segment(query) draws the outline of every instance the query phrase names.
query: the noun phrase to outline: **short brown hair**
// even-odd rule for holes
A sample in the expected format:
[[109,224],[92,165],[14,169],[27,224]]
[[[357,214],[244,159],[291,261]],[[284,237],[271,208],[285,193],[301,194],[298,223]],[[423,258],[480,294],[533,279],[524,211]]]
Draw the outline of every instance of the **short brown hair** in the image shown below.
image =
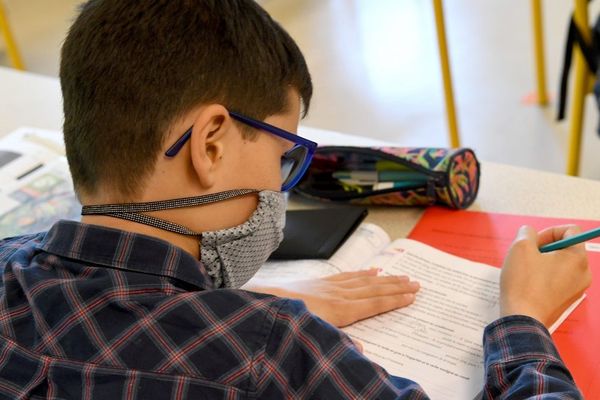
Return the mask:
[[64,134],[68,160],[75,186],[79,193],[95,194],[101,184],[108,185],[127,199],[136,195],[153,169],[169,126],[199,104],[218,102],[233,110],[261,119],[285,111],[290,86],[299,91],[306,114],[312,94],[312,82],[304,59],[294,40],[253,0],[157,0],[147,1],[91,0],[82,5],[80,14],[71,27],[62,49],[60,77],[64,101]]

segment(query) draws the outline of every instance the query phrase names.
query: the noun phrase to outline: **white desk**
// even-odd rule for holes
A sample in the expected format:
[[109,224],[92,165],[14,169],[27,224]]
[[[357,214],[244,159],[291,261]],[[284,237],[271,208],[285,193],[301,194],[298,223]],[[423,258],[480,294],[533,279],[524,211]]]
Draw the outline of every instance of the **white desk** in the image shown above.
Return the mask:
[[[483,162],[480,191],[477,200],[470,210],[524,214],[555,217],[568,217],[580,219],[600,219],[600,182],[494,163]],[[53,130],[60,130],[62,123],[62,105],[59,81],[55,79],[16,71],[0,67],[0,137],[21,126],[31,126]],[[406,236],[418,219],[424,209],[416,208],[372,207],[368,219],[384,228],[394,238]],[[300,134],[324,144],[365,145],[380,145],[385,143],[365,138],[305,127],[301,127]],[[311,202],[294,198],[292,202],[294,206],[310,206]]]

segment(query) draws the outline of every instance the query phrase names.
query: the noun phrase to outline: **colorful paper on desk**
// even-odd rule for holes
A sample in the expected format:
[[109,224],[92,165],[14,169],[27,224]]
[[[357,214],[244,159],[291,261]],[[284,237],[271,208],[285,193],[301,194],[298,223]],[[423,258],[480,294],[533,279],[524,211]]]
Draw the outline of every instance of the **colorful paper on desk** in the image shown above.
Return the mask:
[[[565,219],[464,211],[455,211],[436,207],[426,210],[419,222],[408,237],[458,256],[500,267],[504,257],[521,225],[529,225],[538,230],[554,225],[575,224],[586,230],[600,226],[600,221]],[[587,292],[587,296],[552,336],[562,357],[573,375],[585,398],[596,399],[600,397],[600,238],[585,243],[594,280]]]
[[80,220],[81,205],[76,198],[65,154],[62,133],[27,127],[23,127],[1,138],[0,143],[0,238],[48,230],[59,219]]

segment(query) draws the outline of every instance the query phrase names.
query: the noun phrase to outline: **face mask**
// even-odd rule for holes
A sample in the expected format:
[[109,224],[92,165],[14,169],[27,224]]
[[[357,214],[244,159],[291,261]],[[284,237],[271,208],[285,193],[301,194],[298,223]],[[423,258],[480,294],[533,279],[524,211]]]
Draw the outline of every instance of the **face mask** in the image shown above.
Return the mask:
[[[81,215],[104,215],[128,220],[181,234],[200,237],[201,260],[216,287],[238,288],[250,280],[271,254],[279,245],[283,237],[286,203],[282,192],[245,190],[235,190],[201,196],[143,203],[116,204],[84,206]],[[143,214],[148,212],[208,204],[244,195],[258,192],[259,202],[256,210],[246,222],[238,226],[217,231],[195,232],[183,226]]]

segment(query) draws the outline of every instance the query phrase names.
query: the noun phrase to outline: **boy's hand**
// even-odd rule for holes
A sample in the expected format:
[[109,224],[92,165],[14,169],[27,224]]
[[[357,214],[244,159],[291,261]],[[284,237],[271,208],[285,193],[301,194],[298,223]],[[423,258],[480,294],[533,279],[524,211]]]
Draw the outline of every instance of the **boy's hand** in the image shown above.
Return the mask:
[[539,253],[538,247],[579,233],[579,228],[574,226],[561,226],[549,228],[537,233],[530,227],[523,226],[520,230],[505,260],[501,275],[500,288],[500,316],[514,315],[518,314],[530,316],[538,320],[548,327],[577,299],[582,295],[584,291],[591,283],[591,273],[588,266],[586,250],[583,243],[560,250],[546,253]]
[[417,282],[411,282],[407,276],[377,276],[378,269],[342,273],[318,279],[303,280],[288,282],[278,282],[274,284],[270,282],[256,282],[250,281],[244,288],[252,291],[271,294],[281,297],[303,300],[310,311],[333,325],[340,327],[346,326],[363,319],[408,305],[415,301],[415,293],[421,288]]

